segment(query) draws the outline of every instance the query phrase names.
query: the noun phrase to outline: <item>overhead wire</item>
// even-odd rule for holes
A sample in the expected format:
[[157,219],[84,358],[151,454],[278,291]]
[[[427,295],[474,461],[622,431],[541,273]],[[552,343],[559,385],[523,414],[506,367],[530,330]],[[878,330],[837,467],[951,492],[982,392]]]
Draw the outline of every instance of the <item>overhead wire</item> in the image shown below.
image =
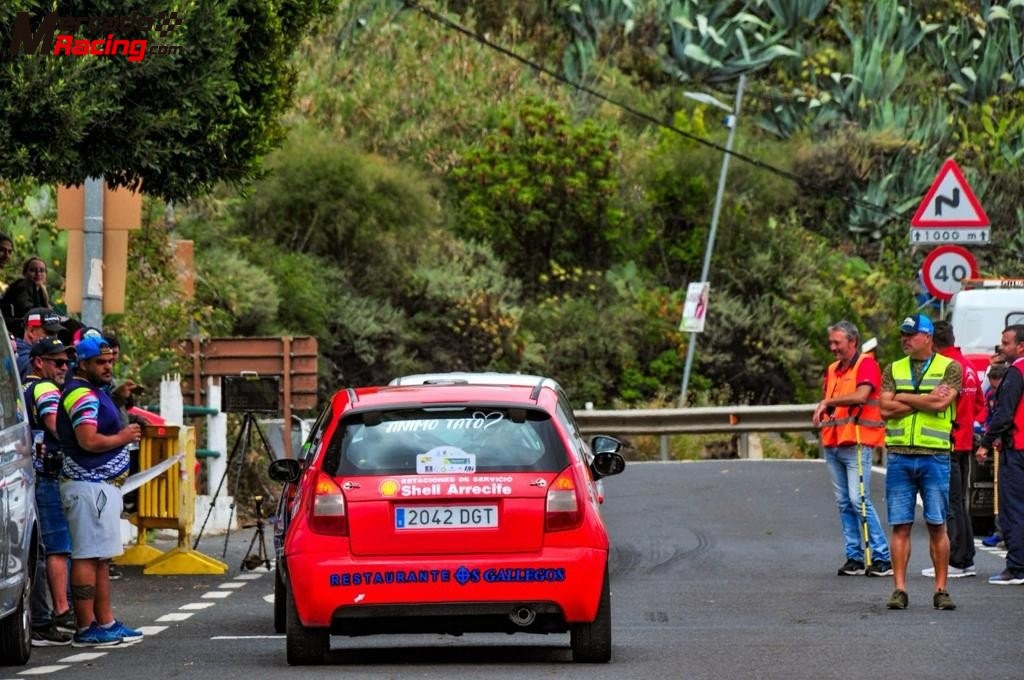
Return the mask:
[[[801,187],[813,189],[813,185],[807,182],[798,175],[743,153],[728,149],[724,146],[666,122],[649,113],[645,112],[581,83],[574,81],[559,73],[541,64],[519,54],[424,6],[415,0],[403,0],[406,6],[421,13],[430,19],[518,62],[536,71],[618,108],[640,119],[667,130],[706,147],[731,156],[737,160],[767,171],[789,180]],[[884,207],[858,198],[839,195],[837,199],[849,204],[858,205],[894,219],[899,219],[902,215]]]

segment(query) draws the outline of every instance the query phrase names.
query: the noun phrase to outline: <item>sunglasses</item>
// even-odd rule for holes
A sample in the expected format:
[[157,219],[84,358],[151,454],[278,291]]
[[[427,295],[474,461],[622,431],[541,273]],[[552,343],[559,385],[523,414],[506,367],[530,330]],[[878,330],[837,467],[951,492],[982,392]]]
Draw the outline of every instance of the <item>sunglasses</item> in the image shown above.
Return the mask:
[[42,357],[43,361],[52,362],[56,367],[61,368],[69,365],[70,361],[67,359],[55,359],[46,357]]

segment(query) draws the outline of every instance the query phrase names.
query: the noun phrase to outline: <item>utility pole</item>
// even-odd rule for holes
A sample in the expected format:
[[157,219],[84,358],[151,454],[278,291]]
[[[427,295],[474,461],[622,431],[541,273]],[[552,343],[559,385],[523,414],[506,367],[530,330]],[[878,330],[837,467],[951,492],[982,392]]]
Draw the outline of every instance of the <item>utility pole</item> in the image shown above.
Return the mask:
[[[731,109],[714,98],[698,93],[683,93],[692,98],[717,106],[729,112],[725,122],[729,128],[720,174],[713,210],[712,218],[705,251],[700,282],[707,282],[709,277],[710,263],[714,245],[729,163],[738,121],[745,81],[745,75],[740,75],[736,92],[734,105]],[[691,333],[684,368],[681,387],[680,407],[687,406],[687,392],[697,341],[698,333]]]
[[84,228],[82,281],[81,285],[82,299],[81,314],[83,324],[102,330],[103,314],[103,272],[104,182],[102,178],[91,177],[85,180],[84,189]]

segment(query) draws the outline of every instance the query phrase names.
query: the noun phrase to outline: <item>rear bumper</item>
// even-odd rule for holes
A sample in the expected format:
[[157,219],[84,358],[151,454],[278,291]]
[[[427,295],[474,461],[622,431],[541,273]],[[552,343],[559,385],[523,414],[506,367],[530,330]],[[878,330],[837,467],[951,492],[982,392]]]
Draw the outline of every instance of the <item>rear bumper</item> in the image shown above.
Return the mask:
[[[573,548],[548,548],[535,556],[501,555],[442,556],[416,559],[370,559],[317,552],[292,553],[286,556],[286,570],[300,620],[308,627],[330,627],[339,634],[356,634],[366,632],[413,631],[466,632],[504,630],[510,613],[522,606],[536,612],[535,632],[564,631],[566,623],[591,622],[596,616],[608,556],[605,550]],[[512,624],[509,631],[530,628]],[[388,630],[367,630],[375,626]]]

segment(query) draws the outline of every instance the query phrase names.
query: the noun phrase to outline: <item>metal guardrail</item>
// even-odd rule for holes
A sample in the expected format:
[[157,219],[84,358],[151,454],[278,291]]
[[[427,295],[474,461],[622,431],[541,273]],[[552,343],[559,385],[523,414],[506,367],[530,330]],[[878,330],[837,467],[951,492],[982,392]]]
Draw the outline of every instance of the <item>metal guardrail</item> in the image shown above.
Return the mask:
[[816,404],[811,403],[791,405],[704,407],[694,408],[604,410],[579,410],[574,412],[583,434],[605,433],[610,434],[661,435],[674,434],[792,432],[810,431],[815,429],[812,423],[812,417]]

